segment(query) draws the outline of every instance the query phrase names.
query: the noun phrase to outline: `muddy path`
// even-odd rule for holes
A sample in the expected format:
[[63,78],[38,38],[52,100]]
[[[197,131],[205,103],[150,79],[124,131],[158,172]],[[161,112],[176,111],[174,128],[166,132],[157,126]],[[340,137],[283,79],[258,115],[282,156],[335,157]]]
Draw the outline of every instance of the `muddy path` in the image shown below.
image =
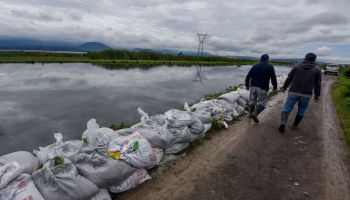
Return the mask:
[[229,129],[220,131],[214,135],[212,139],[208,140],[191,152],[168,165],[158,170],[158,176],[152,180],[139,186],[131,191],[118,195],[115,199],[122,200],[131,199],[135,200],[178,199],[219,199],[226,200],[239,199],[256,200],[309,199],[346,200],[350,199],[349,151],[345,143],[345,138],[334,110],[331,95],[331,86],[336,77],[324,76],[322,98],[319,103],[312,103],[304,119],[301,123],[299,130],[295,131],[289,129],[296,113],[290,115],[287,132],[282,135],[278,133],[280,114],[286,94],[280,94],[271,100],[268,107],[261,116],[261,124],[253,124],[246,116],[241,117],[241,120],[230,126]]

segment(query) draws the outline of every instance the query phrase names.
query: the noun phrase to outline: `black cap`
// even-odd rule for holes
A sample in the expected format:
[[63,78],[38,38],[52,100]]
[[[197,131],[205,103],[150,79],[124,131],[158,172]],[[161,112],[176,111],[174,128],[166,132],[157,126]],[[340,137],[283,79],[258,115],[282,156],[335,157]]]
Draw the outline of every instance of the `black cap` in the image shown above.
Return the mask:
[[317,57],[314,53],[308,53],[305,55],[305,59],[303,60],[311,62],[315,62]]
[[260,62],[263,63],[267,63],[269,59],[269,55],[267,54],[263,54],[260,59]]

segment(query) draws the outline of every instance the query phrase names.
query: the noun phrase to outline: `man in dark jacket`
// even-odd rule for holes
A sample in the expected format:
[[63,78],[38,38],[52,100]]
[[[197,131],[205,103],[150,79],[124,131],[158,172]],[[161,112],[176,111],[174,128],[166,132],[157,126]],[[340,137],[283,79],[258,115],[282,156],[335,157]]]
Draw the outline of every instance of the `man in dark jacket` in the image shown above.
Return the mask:
[[322,82],[321,72],[320,68],[316,66],[315,62],[317,57],[314,53],[308,53],[305,57],[304,62],[296,66],[290,71],[286,80],[283,87],[284,92],[290,85],[288,96],[286,101],[284,107],[283,111],[281,115],[281,124],[278,130],[282,133],[286,132],[285,131],[285,126],[287,122],[289,114],[292,111],[295,104],[298,103],[298,112],[295,118],[293,125],[293,130],[297,129],[298,125],[302,119],[307,108],[308,108],[309,102],[314,90],[315,102],[318,102],[319,100],[321,88],[321,80]]
[[273,90],[277,90],[277,83],[275,71],[273,66],[268,63],[269,57],[266,53],[260,57],[260,62],[252,67],[247,75],[245,81],[247,91],[250,89],[250,94],[249,107],[250,117],[257,123],[259,123],[258,117],[259,113],[265,109],[268,98],[268,93],[270,81],[271,80],[273,86]]

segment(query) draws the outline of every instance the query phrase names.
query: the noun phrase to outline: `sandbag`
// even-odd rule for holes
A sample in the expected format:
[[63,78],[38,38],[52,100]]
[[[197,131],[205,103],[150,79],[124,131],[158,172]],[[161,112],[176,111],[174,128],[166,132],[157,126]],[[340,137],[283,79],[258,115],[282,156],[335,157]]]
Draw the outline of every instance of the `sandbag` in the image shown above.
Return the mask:
[[182,127],[175,127],[167,126],[167,128],[174,137],[175,139],[173,143],[188,143],[192,142],[195,138],[196,137],[192,134],[190,128],[186,126]]
[[224,99],[230,102],[230,103],[234,103],[237,102],[237,101],[240,96],[238,92],[236,91],[231,91],[233,92],[226,93],[220,96],[219,95],[219,99]]
[[193,122],[189,125],[189,127],[191,134],[195,135],[199,135],[203,134],[205,129],[204,125],[201,120],[200,120],[197,118],[193,118]]
[[133,174],[120,184],[116,186],[113,186],[109,187],[109,191],[110,191],[113,193],[120,193],[131,189],[141,184],[146,181],[151,179],[151,177],[150,177],[145,169],[138,169],[137,171],[133,173]]
[[240,97],[244,99],[245,101],[249,101],[250,93],[248,90],[243,89],[239,88],[237,91]]
[[163,154],[162,149],[152,148],[150,144],[146,139],[140,132],[137,131],[129,136],[119,137],[111,141],[108,151],[111,155],[115,154],[120,155],[120,158],[114,157],[116,159],[121,159],[125,161],[131,165],[138,168],[151,168],[159,164]]
[[107,189],[100,189],[99,192],[90,200],[112,200],[110,195]]
[[36,156],[38,159],[40,164],[43,164],[51,158],[58,156],[58,157],[62,157],[66,158],[70,160],[74,160],[77,153],[83,148],[83,144],[82,142],[77,140],[67,141],[63,142],[63,137],[61,133],[56,133],[54,134],[56,141],[56,143],[55,143],[43,148],[39,146],[39,150],[34,150],[33,152]]
[[9,183],[10,182],[14,179],[19,175],[22,173],[22,169],[18,163],[13,161],[1,167],[0,168],[0,189],[2,189],[8,185]]
[[45,200],[34,184],[29,174],[20,174],[4,188],[0,190],[0,199],[3,200]]
[[80,174],[88,179],[100,188],[106,188],[113,185],[118,185],[136,171],[136,169],[124,161],[122,160],[115,160],[109,157],[102,155],[97,152],[93,150],[84,149],[84,151],[80,152],[76,157],[76,159],[74,163],[78,170]]
[[237,103],[241,106],[244,107],[248,104],[246,100],[241,97],[237,99]]
[[180,152],[188,147],[190,143],[177,143],[175,144],[174,144],[166,149],[164,151],[165,154],[176,154]]
[[5,165],[13,161],[17,162],[21,167],[22,168],[22,172],[31,175],[39,166],[39,162],[38,160],[32,153],[24,151],[17,151],[19,152],[15,152],[1,156],[0,159],[0,166],[3,165]]
[[113,129],[108,128],[104,127],[100,128],[95,119],[90,119],[87,124],[87,130],[83,133],[82,137],[82,141],[88,146],[95,149],[102,154],[107,155],[108,147],[109,142],[118,136]]
[[149,125],[140,123],[136,126],[133,126],[134,130],[140,132],[147,139],[150,144],[152,148],[158,148],[163,149],[167,147],[170,143],[174,142],[175,138],[165,126],[155,125],[157,124]]
[[38,189],[45,199],[50,200],[84,200],[92,198],[99,190],[96,185],[91,182],[79,174],[77,169],[69,159],[64,159],[64,163],[54,166],[52,162],[47,162],[42,168],[33,174],[33,181]]
[[168,111],[165,113],[166,119],[166,123],[167,121],[168,126],[175,127],[179,127],[188,126],[192,123],[193,119],[191,115],[188,112],[175,109],[173,109]]
[[213,119],[210,112],[204,111],[194,111],[196,112],[191,112],[191,114],[194,118],[198,118],[203,124],[207,124],[212,122],[213,120]]

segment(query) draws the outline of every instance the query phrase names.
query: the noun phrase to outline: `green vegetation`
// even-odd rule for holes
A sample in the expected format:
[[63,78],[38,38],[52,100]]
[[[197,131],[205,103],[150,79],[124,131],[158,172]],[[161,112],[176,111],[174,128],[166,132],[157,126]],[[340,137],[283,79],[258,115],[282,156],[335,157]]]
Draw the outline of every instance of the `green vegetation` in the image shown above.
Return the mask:
[[335,104],[341,123],[342,126],[345,132],[348,143],[350,146],[350,79],[345,76],[345,75],[350,73],[350,67],[349,67],[342,69],[337,82],[333,87],[333,100]]
[[[258,60],[249,60],[235,59],[226,57],[214,56],[206,56],[204,57],[196,56],[164,54],[146,51],[136,52],[132,52],[124,50],[104,50],[106,51],[94,52],[89,52],[86,54],[65,54],[41,53],[19,52],[4,52],[0,53],[0,63],[89,63],[98,65],[108,69],[131,68],[136,67],[147,68],[155,66],[164,65],[190,66],[194,65],[207,66],[216,66],[220,65],[224,66],[233,65],[250,65],[255,64]],[[276,65],[291,65],[294,63],[284,62],[271,62]]]
[[131,126],[131,125],[123,123],[119,124],[113,124],[109,126],[111,127],[108,127],[116,131],[117,130],[128,128],[132,127]]

